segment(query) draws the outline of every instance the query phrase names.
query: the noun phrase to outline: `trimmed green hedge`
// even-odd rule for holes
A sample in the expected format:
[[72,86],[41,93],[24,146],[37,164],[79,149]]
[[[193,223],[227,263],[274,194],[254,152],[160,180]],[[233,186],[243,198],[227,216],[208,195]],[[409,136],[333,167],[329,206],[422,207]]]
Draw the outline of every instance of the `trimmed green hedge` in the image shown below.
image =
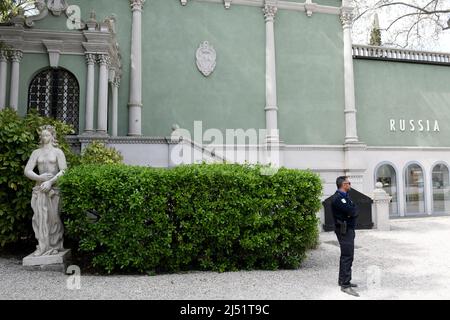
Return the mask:
[[322,188],[319,176],[311,172],[281,168],[274,176],[260,175],[260,166],[229,164],[198,164],[181,166],[171,169],[164,169],[119,165],[92,165],[73,167],[58,182],[62,192],[63,216],[66,227],[66,234],[79,242],[79,249],[95,267],[110,272],[118,270],[149,273],[193,269],[222,271],[244,269],[256,269],[298,268],[307,250],[314,247],[318,239],[318,220],[315,214],[319,209]]

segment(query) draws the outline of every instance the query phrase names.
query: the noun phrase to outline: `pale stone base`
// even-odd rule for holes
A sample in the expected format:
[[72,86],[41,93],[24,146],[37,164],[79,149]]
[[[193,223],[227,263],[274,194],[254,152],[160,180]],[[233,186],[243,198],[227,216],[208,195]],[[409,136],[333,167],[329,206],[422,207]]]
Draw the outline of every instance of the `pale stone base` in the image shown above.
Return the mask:
[[65,272],[66,268],[70,264],[71,254],[71,249],[66,249],[55,255],[39,256],[34,256],[31,254],[23,258],[23,267],[28,270],[58,271]]

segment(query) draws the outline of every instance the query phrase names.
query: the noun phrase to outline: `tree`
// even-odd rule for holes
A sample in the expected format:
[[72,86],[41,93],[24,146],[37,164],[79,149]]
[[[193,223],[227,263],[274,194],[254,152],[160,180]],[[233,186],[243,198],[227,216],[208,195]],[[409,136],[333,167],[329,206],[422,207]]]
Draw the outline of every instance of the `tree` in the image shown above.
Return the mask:
[[373,46],[381,46],[382,42],[381,39],[381,33],[379,25],[378,15],[376,13],[374,19],[374,20],[370,37],[370,41],[369,44]]
[[18,15],[21,11],[25,14],[29,11],[34,7],[34,2],[36,1],[30,0],[1,0],[0,5],[0,23],[4,23],[9,21],[11,17]]
[[413,48],[420,49],[436,47],[439,39],[443,31],[449,29],[450,25],[450,1],[446,0],[410,0],[406,1],[386,0],[351,0],[352,5],[355,7],[354,30],[354,38],[359,41],[369,34],[370,21],[376,12],[382,21],[380,31],[383,31],[384,45],[405,48]]

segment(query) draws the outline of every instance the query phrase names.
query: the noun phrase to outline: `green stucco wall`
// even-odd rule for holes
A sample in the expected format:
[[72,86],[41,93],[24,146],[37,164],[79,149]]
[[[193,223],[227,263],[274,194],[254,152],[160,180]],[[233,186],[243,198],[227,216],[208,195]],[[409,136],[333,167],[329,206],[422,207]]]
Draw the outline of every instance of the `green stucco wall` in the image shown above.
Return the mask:
[[287,144],[343,144],[345,135],[344,118],[343,53],[342,27],[341,27],[338,15],[318,14],[308,17],[303,12],[280,10],[277,15],[276,26],[277,70],[278,99],[280,136]]
[[[191,130],[195,120],[203,120],[203,128],[235,129],[265,128],[265,23],[260,7],[234,5],[226,11],[222,4],[193,1],[182,7],[178,0],[152,0],[146,2],[142,18],[143,67],[142,71],[143,89],[142,131],[145,136],[169,136],[174,123]],[[275,21],[278,100],[278,122],[281,138],[286,144],[343,144],[345,135],[344,102],[343,52],[342,28],[337,15],[316,13],[308,18],[305,13],[279,9]],[[367,145],[450,146],[450,106],[449,67],[420,64],[363,60],[355,59],[355,76],[358,135]],[[119,92],[119,135],[127,135],[131,28],[131,11],[128,1],[90,0],[74,0],[70,3],[80,5],[82,19],[87,20],[91,9],[96,10],[98,22],[112,14],[116,15],[117,36],[123,61],[123,75]],[[34,74],[48,65],[48,56],[43,54],[25,54],[21,65],[20,86],[20,113],[26,113],[28,84]],[[86,66],[84,56],[62,55],[59,64],[76,75],[80,85],[80,130],[84,128],[85,87]],[[209,41],[217,51],[217,65],[213,74],[206,78],[196,69],[194,52],[203,40]],[[50,17],[36,23],[36,28],[67,30],[65,17]],[[440,132],[417,131],[418,120],[439,121]],[[340,6],[339,0],[318,0],[323,5]],[[398,129],[401,118],[407,120],[407,128],[403,133]],[[390,132],[390,119],[395,119],[397,132]],[[416,131],[409,131],[408,121],[415,120]]]
[[[143,77],[143,134],[148,135],[167,135],[174,123],[191,130],[194,120],[202,120],[204,128],[259,129],[265,127],[265,23],[260,7],[234,6],[228,11],[220,5],[207,3],[193,2],[182,8],[177,1],[154,0],[144,13],[143,26],[143,50],[144,54]],[[342,29],[337,15],[317,14],[310,18],[301,12],[278,10],[275,24],[277,64],[279,123],[281,137],[288,144],[338,144],[343,142],[344,133],[343,114],[343,90]],[[217,67],[212,75],[206,79],[195,67],[195,50],[203,40],[208,40],[217,50]],[[322,131],[321,122],[324,118],[341,119],[332,124],[326,132]]]
[[[446,147],[450,146],[450,67],[433,65],[380,61],[362,60],[354,60],[356,96],[358,131],[360,139],[369,145],[378,146],[435,146]],[[440,132],[418,131],[418,120],[424,121],[429,120],[434,124],[434,120],[438,120]],[[411,131],[408,122],[405,131],[401,132],[398,127],[399,119],[414,120],[415,126],[415,131]],[[396,131],[392,132],[390,128],[390,119],[396,119]]]
[[[154,0],[146,6],[143,19],[143,99],[144,105],[142,127],[144,135],[170,135],[172,124],[176,123],[191,131],[195,120],[203,120],[203,128],[233,129],[242,128],[265,128],[264,110],[265,104],[265,31],[263,15],[260,8],[241,6],[225,10],[223,6],[213,3],[190,2],[184,8],[178,1]],[[217,51],[217,63],[215,71],[206,79],[198,70],[195,63],[195,52],[202,41],[208,41]]]
[[[329,6],[340,7],[342,4],[342,0],[314,0],[315,3],[322,5]],[[300,1],[303,2],[305,1]]]

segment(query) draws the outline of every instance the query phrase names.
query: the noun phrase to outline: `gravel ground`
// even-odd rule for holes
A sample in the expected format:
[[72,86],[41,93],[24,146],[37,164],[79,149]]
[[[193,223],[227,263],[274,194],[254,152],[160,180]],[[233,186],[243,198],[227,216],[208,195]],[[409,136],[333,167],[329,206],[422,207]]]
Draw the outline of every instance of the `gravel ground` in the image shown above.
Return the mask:
[[353,282],[358,283],[361,297],[357,298],[342,293],[337,285],[339,250],[334,233],[321,233],[319,249],[308,252],[308,257],[299,270],[261,271],[252,271],[219,273],[211,272],[196,272],[151,276],[94,276],[81,274],[81,288],[77,290],[68,290],[66,283],[69,276],[57,272],[41,271],[27,271],[22,268],[20,259],[4,258],[0,257],[0,299],[247,299],[281,299],[285,300],[306,299],[450,299],[450,216],[392,220],[390,232],[371,230],[357,230],[355,242],[356,247],[353,271]]

